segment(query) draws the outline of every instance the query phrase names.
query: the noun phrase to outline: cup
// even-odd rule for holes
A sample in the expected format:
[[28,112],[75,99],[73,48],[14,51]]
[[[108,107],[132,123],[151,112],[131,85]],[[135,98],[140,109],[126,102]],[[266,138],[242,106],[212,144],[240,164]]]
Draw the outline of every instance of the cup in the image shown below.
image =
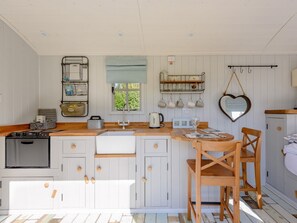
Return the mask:
[[195,102],[193,102],[192,95],[191,93],[191,99],[188,101],[187,106],[189,108],[194,108],[195,106]]
[[170,101],[168,101],[167,107],[170,108],[175,108],[175,104],[172,98],[172,93],[170,96]]
[[163,100],[163,96],[162,98],[158,103],[158,107],[163,108],[165,108],[167,105],[164,99]]
[[204,107],[204,103],[202,97],[201,99],[201,95],[200,93],[199,98],[196,102],[196,107]]
[[179,98],[179,99],[176,103],[176,107],[181,108],[185,107],[184,106],[184,104],[181,98]]
[[167,107],[170,108],[175,108],[175,103],[171,101],[169,101]]
[[194,108],[195,106],[195,102],[191,101],[188,101],[187,106],[189,108]]

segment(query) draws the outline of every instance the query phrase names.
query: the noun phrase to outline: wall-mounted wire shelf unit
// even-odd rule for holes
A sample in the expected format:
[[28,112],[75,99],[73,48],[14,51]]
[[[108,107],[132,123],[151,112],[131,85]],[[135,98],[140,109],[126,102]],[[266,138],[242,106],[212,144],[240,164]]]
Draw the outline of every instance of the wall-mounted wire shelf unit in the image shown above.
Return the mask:
[[61,112],[62,116],[67,117],[84,117],[88,115],[89,107],[89,61],[87,57],[83,56],[66,56],[62,58],[62,98],[60,108],[61,106]]
[[203,93],[205,89],[205,74],[203,71],[201,74],[193,75],[167,75],[162,72],[160,74],[160,93],[191,93],[189,94],[198,93]]

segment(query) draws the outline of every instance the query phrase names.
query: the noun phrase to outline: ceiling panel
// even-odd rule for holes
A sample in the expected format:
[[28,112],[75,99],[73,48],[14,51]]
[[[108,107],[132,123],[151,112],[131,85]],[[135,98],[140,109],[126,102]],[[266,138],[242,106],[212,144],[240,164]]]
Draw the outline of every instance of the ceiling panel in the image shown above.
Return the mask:
[[263,53],[276,52],[297,53],[297,45],[296,41],[297,33],[297,21],[295,17],[278,33],[269,46],[265,48],[268,43],[288,20],[293,15],[297,12],[297,1],[292,0],[163,0],[49,0],[0,0],[0,15],[5,21],[22,35],[39,54],[46,55],[58,54],[62,55],[69,54],[126,55],[190,54],[227,53]]

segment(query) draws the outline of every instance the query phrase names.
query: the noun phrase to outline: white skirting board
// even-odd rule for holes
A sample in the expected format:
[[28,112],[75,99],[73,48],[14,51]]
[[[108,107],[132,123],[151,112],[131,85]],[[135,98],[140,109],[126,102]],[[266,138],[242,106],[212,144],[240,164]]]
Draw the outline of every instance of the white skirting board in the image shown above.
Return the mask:
[[268,184],[266,184],[265,187],[269,190],[276,194],[277,195],[286,202],[292,206],[297,209],[297,203],[296,203],[282,193],[270,185]]

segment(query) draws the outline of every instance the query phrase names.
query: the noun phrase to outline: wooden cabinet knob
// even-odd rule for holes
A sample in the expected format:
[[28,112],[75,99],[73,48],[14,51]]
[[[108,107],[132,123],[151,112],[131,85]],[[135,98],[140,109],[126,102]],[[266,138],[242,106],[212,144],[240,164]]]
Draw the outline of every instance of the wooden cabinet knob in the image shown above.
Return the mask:
[[147,181],[148,180],[144,177],[142,177],[142,180],[145,184]]
[[54,199],[57,193],[57,190],[53,190],[51,197],[53,199]]
[[71,149],[75,150],[77,146],[75,145],[77,144],[72,143],[71,145]]
[[49,187],[49,183],[45,182],[47,183],[44,183],[44,188],[48,188]]
[[102,169],[101,166],[97,166],[96,170],[97,172],[101,172]]
[[282,131],[282,127],[278,126],[277,129],[277,131]]
[[87,175],[84,176],[85,184],[88,184],[89,183],[89,179]]
[[91,183],[94,184],[95,184],[95,178],[93,176],[91,179]]
[[148,172],[149,171],[152,171],[152,166],[151,165],[147,167]]
[[156,142],[153,147],[155,148],[153,149],[158,149],[158,144]]
[[79,166],[77,168],[77,172],[81,172],[82,168],[83,167]]

